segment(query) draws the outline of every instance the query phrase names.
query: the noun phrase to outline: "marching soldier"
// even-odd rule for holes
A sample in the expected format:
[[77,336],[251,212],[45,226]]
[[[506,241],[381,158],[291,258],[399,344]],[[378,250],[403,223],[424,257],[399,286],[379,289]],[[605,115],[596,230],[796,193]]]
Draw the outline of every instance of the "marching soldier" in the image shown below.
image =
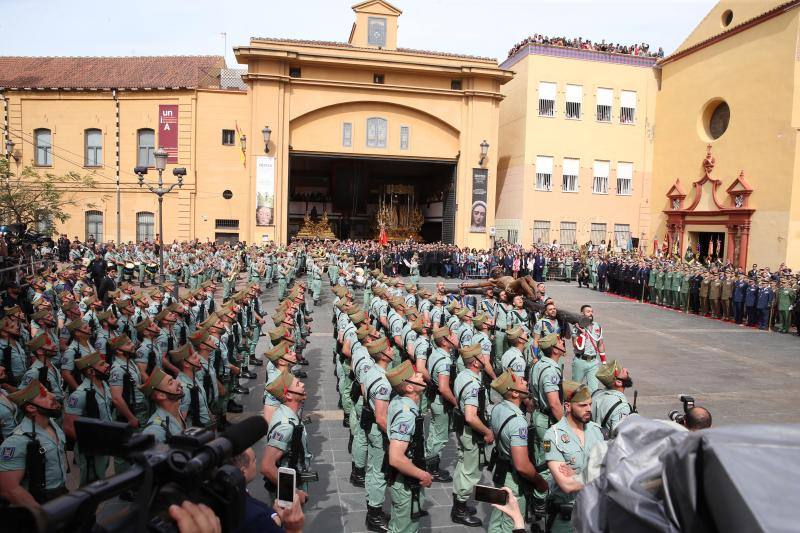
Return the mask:
[[76,361],[82,357],[94,352],[94,348],[90,342],[91,328],[87,323],[80,319],[75,319],[67,324],[68,331],[72,334],[73,340],[66,348],[62,357],[61,372],[63,380],[72,391],[76,390],[82,377],[76,366]]
[[[63,405],[64,399],[64,385],[62,377],[60,373],[53,363],[53,359],[58,353],[56,344],[46,333],[42,333],[32,339],[28,344],[28,350],[34,358],[34,360],[20,381],[20,387],[25,387],[32,381],[37,380],[50,392],[51,392],[59,403]],[[60,416],[55,418],[60,420]]]
[[511,371],[518,377],[524,378],[526,373],[526,368],[528,364],[524,354],[525,347],[529,339],[526,331],[520,325],[516,325],[506,330],[506,338],[510,345],[507,351],[503,354],[501,362],[501,372]]
[[133,428],[142,428],[146,424],[149,414],[149,403],[139,388],[145,380],[139,368],[134,361],[136,351],[134,343],[125,335],[121,335],[109,341],[109,347],[112,351],[113,359],[109,373],[109,383],[111,390],[112,401],[116,409],[118,421],[125,422]]
[[451,351],[455,349],[455,342],[454,335],[446,326],[434,330],[432,337],[435,347],[427,361],[427,368],[430,376],[431,384],[428,390],[431,414],[428,436],[426,440],[426,461],[434,481],[448,483],[453,480],[448,471],[440,469],[440,454],[448,440],[449,428],[449,414],[457,402],[452,390],[451,379],[454,379]]
[[600,363],[605,362],[606,358],[602,326],[594,321],[593,308],[589,305],[581,305],[581,312],[583,316],[581,321],[582,325],[575,325],[576,333],[573,338],[574,355],[572,365],[572,380],[579,382],[585,380],[591,391],[597,390],[598,384],[595,374],[596,370]]
[[184,391],[180,381],[165,373],[157,366],[145,382],[138,388],[156,408],[144,427],[143,433],[153,435],[156,442],[165,443],[171,436],[181,434],[188,427],[180,408],[181,402],[184,395]]
[[25,387],[9,395],[8,399],[14,404],[23,417],[21,422],[3,442],[0,457],[0,496],[11,504],[36,508],[41,504],[66,494],[67,461],[65,453],[66,438],[63,431],[53,419],[61,415],[61,406],[56,400],[53,394],[47,391],[37,380],[33,380]]
[[6,381],[5,388],[13,392],[27,368],[27,355],[23,347],[20,343],[20,323],[12,317],[6,316],[0,320],[0,353],[2,356],[0,363],[6,368]]
[[211,413],[205,391],[198,381],[198,377],[202,378],[202,369],[198,355],[186,344],[168,353],[170,361],[179,371],[177,378],[181,383],[184,393],[181,403],[181,412],[190,427],[200,427],[208,430],[215,422]]
[[604,390],[597,389],[592,396],[592,420],[608,435],[613,435],[616,428],[623,419],[634,411],[628,402],[623,391],[633,385],[628,369],[623,367],[618,361],[612,360],[600,366],[597,371],[597,379],[605,386]]
[[140,344],[136,351],[136,355],[135,362],[144,376],[149,376],[155,368],[162,368],[163,354],[156,340],[161,330],[154,324],[150,318],[145,318],[136,324],[135,329],[140,340]]

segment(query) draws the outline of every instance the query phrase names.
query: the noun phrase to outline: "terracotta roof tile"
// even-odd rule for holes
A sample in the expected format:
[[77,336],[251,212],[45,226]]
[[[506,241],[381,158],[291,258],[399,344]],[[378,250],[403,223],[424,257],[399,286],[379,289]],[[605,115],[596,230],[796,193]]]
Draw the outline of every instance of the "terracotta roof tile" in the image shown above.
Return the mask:
[[[346,48],[357,50],[365,50],[378,52],[389,51],[370,47],[360,47],[344,42],[279,38],[263,37],[253,37],[252,40],[292,44],[329,47]],[[419,55],[426,55],[457,58],[462,59],[497,62],[496,58],[483,57],[479,56],[415,49],[398,47],[396,50],[398,52]]]
[[130,88],[188,88],[218,86],[220,69],[226,67],[222,56],[164,56],[142,57],[26,57],[0,56],[0,88],[37,88],[54,89],[58,88],[87,89]]

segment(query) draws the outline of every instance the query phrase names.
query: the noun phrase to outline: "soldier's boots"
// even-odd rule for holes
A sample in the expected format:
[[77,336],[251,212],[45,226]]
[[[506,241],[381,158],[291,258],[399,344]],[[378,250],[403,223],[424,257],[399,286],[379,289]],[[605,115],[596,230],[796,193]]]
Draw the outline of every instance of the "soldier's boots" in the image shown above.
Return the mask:
[[462,524],[468,527],[482,527],[482,521],[470,513],[466,502],[462,502],[458,500],[455,494],[453,494],[453,503],[451,511],[451,520],[456,523]]
[[388,533],[388,524],[389,520],[383,512],[381,507],[374,507],[367,505],[367,513],[365,523],[368,531],[372,531],[378,533]]
[[357,467],[353,462],[349,481],[351,482],[349,483],[355,487],[365,488],[365,483],[366,467]]
[[440,469],[440,457],[436,457],[428,460],[428,464],[429,468],[428,472],[432,475],[432,481],[437,482],[448,483],[453,481],[452,477],[448,471]]
[[233,413],[242,413],[243,411],[243,406],[232,399],[228,401],[227,406],[227,411]]
[[262,360],[258,358],[251,358],[251,364],[255,365],[256,366],[263,366],[264,363],[263,360]]

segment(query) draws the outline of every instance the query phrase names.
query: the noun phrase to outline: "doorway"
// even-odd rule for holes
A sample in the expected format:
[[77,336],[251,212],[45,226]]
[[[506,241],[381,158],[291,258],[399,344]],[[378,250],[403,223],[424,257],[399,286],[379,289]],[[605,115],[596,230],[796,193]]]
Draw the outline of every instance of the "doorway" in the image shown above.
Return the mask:
[[710,255],[712,261],[719,259],[724,261],[725,255],[725,233],[721,232],[689,232],[690,239],[692,244],[693,251],[698,255],[698,259],[704,262],[707,261]]

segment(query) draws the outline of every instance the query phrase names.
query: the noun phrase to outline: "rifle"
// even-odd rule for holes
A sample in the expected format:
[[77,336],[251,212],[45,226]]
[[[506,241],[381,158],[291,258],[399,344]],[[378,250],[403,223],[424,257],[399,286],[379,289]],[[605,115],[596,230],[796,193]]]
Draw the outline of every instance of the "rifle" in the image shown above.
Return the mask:
[[[424,446],[424,437],[423,433],[424,417],[420,415],[415,418],[415,430],[412,439],[412,463],[417,467],[423,470],[427,470]],[[412,520],[416,520],[420,518],[421,514],[421,505],[420,500],[421,488],[419,480],[413,479],[407,479],[408,484],[411,494],[410,516]]]

